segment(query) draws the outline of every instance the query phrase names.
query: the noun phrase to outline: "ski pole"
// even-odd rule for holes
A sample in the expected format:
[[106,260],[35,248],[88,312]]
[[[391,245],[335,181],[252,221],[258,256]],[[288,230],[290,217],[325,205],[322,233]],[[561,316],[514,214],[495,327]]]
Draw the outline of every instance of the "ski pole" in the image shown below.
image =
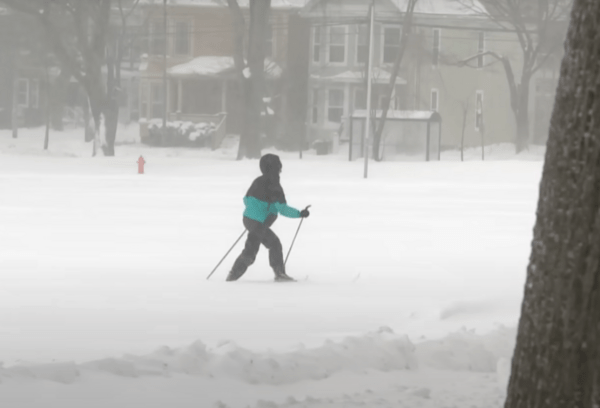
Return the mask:
[[248,230],[244,230],[243,232],[235,242],[233,245],[220,261],[215,267],[209,275],[208,274],[207,280],[211,277],[216,270],[225,259],[227,256],[233,249],[246,233],[247,231]]
[[[302,218],[299,225],[289,250],[287,254],[284,263],[284,267],[287,263],[287,262],[297,236],[304,220],[304,218]],[[306,210],[308,210],[311,206],[312,205],[308,205],[305,209]]]

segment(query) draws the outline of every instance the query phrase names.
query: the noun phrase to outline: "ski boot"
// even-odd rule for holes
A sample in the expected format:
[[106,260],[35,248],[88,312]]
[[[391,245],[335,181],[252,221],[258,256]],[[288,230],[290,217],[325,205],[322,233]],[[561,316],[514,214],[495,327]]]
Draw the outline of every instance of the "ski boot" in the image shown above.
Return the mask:
[[231,270],[228,275],[226,279],[227,282],[236,281],[245,273],[241,273],[236,272],[233,270]]
[[275,273],[275,279],[273,279],[277,282],[295,282],[296,280],[285,273],[285,271],[280,270],[276,270]]

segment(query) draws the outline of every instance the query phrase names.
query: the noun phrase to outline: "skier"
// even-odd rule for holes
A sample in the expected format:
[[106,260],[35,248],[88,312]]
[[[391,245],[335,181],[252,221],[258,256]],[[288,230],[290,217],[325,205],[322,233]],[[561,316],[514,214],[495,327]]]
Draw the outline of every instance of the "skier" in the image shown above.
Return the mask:
[[282,246],[278,236],[270,229],[279,214],[289,218],[305,218],[310,215],[307,209],[300,211],[287,205],[283,189],[280,183],[280,174],[282,170],[282,163],[277,155],[267,154],[260,159],[260,168],[262,175],[255,179],[244,198],[245,210],[243,214],[243,223],[248,231],[248,235],[244,249],[235,262],[227,277],[227,281],[236,281],[244,274],[249,266],[254,262],[261,243],[269,250],[269,262],[275,274],[275,281],[294,281],[294,279],[288,276],[285,271]]

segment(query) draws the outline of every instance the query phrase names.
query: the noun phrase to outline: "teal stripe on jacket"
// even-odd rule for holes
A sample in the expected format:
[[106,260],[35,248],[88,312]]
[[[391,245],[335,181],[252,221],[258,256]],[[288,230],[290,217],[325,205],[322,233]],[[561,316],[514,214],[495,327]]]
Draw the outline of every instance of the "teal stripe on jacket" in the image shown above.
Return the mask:
[[257,221],[263,223],[270,214],[280,214],[289,218],[300,218],[300,211],[286,204],[278,203],[268,203],[251,196],[246,196],[243,200],[246,208],[243,215],[246,217]]

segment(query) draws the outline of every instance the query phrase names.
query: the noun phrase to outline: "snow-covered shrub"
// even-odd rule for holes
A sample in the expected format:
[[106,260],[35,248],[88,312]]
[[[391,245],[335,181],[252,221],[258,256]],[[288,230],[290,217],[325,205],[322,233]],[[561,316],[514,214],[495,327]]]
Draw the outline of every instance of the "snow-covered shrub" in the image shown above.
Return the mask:
[[198,123],[178,121],[167,122],[165,131],[163,130],[162,121],[154,119],[148,122],[148,136],[141,139],[143,143],[155,146],[163,146],[204,147],[209,146],[216,129],[216,124],[204,122]]

